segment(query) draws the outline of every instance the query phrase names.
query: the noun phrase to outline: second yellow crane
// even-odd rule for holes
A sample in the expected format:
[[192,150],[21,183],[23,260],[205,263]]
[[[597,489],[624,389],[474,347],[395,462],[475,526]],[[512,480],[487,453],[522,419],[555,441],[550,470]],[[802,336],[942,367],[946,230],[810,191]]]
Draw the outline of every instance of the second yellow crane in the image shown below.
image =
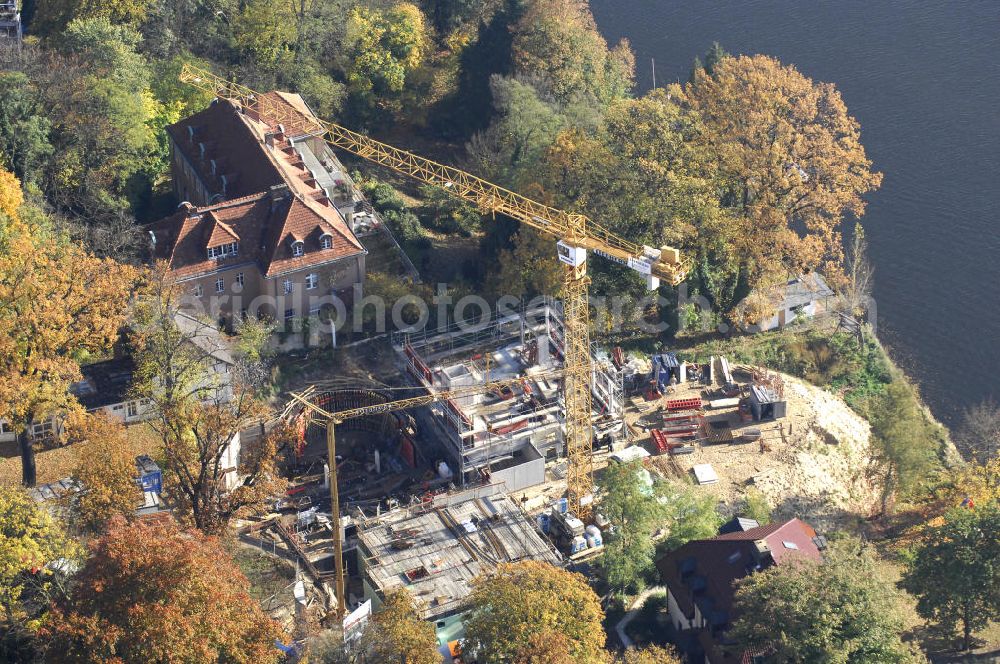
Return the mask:
[[548,206],[453,167],[444,165],[378,141],[334,123],[321,120],[317,124],[310,119],[249,88],[227,80],[207,70],[185,64],[180,75],[182,81],[237,104],[274,127],[296,128],[312,134],[321,134],[330,145],[423,182],[443,188],[455,196],[474,204],[483,212],[504,214],[555,239],[558,258],[565,265],[562,292],[564,327],[565,444],[568,458],[567,495],[571,509],[583,518],[589,514],[593,485],[591,368],[588,299],[587,252],[591,251],[628,267],[644,275],[648,288],[656,289],[661,281],[677,286],[685,279],[691,262],[681,258],[679,250],[669,247],[654,248],[625,240],[587,217]]

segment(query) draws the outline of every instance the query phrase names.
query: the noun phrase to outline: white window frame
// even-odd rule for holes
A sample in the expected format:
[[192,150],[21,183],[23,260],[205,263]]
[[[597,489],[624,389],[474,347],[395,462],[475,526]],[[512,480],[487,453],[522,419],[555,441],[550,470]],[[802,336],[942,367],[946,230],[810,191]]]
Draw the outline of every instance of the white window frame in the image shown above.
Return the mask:
[[235,279],[235,283],[242,287],[243,285],[244,287],[244,273],[242,272],[238,272]]
[[238,242],[233,242],[213,247],[209,247],[207,250],[208,259],[224,258],[230,256],[234,256],[238,255]]
[[291,280],[285,279],[283,282],[283,290],[285,294],[291,294],[294,288],[294,284]]
[[225,291],[225,283],[224,278],[221,277],[216,280],[215,285],[215,293],[221,293]]
[[319,275],[316,273],[309,273],[306,277],[306,290],[313,290],[318,288],[319,282]]
[[304,255],[304,243],[301,241],[294,241],[291,246],[292,252],[293,257],[300,257]]
[[194,287],[193,291],[194,297],[202,297],[203,295],[203,286],[200,284],[196,284]]
[[321,236],[320,242],[322,249],[327,250],[332,249],[333,245],[333,237],[329,234],[325,234]]
[[138,407],[139,405],[137,401],[133,400],[126,403],[126,417],[134,417],[138,416]]
[[294,309],[286,309],[284,313],[284,320],[288,321],[294,318]]

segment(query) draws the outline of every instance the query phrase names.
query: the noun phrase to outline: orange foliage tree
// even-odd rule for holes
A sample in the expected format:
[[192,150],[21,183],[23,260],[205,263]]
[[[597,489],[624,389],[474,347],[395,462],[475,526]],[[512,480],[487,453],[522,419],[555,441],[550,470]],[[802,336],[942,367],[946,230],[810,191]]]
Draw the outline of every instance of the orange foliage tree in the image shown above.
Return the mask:
[[142,493],[136,481],[137,470],[134,452],[123,424],[103,413],[74,413],[67,421],[67,434],[76,451],[76,463],[72,476],[83,485],[85,490],[77,499],[77,513],[81,525],[86,529],[94,531],[101,530],[115,514],[131,520],[142,501]]
[[133,268],[110,259],[98,259],[59,231],[37,210],[24,204],[19,182],[10,173],[0,170],[0,418],[7,419],[18,433],[21,449],[24,484],[31,486],[35,480],[34,451],[28,433],[35,421],[79,406],[67,388],[81,377],[78,360],[88,354],[105,352],[113,343],[125,319],[128,301],[136,274]]
[[248,593],[249,581],[214,537],[180,529],[173,520],[141,521],[131,524],[117,516],[92,549],[92,554],[77,577],[71,597],[55,606],[43,634],[48,639],[47,662],[125,664],[136,662],[277,662],[280,654],[274,644],[282,632]]
[[880,186],[882,175],[871,170],[871,163],[861,143],[859,123],[851,116],[834,84],[814,82],[794,68],[765,55],[722,58],[709,73],[699,70],[688,85],[671,87],[670,94],[698,114],[706,129],[700,136],[718,162],[722,201],[736,225],[740,253],[746,257],[743,266],[752,280],[823,266],[832,279],[838,277],[843,256],[840,225],[846,213],[860,218],[865,209],[864,195]]

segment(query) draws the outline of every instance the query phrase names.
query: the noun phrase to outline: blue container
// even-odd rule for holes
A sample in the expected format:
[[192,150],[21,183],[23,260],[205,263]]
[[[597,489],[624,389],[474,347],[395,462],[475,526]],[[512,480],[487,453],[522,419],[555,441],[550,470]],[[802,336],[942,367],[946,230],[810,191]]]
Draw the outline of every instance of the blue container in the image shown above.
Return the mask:
[[566,514],[568,511],[568,498],[564,498],[557,499],[556,504],[557,510],[562,514]]
[[550,514],[540,514],[537,518],[538,527],[543,533],[548,534],[550,530]]
[[144,492],[152,492],[158,494],[162,492],[162,472],[156,463],[148,455],[141,455],[136,458],[136,464],[139,474],[136,480]]

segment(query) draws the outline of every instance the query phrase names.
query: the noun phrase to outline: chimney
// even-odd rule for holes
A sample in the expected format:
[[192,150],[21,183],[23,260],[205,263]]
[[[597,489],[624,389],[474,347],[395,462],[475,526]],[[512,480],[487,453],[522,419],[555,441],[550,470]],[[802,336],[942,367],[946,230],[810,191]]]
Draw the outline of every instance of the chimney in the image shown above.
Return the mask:
[[290,192],[287,183],[281,183],[270,187],[270,191],[271,211],[272,213],[276,210],[277,206],[290,197]]

